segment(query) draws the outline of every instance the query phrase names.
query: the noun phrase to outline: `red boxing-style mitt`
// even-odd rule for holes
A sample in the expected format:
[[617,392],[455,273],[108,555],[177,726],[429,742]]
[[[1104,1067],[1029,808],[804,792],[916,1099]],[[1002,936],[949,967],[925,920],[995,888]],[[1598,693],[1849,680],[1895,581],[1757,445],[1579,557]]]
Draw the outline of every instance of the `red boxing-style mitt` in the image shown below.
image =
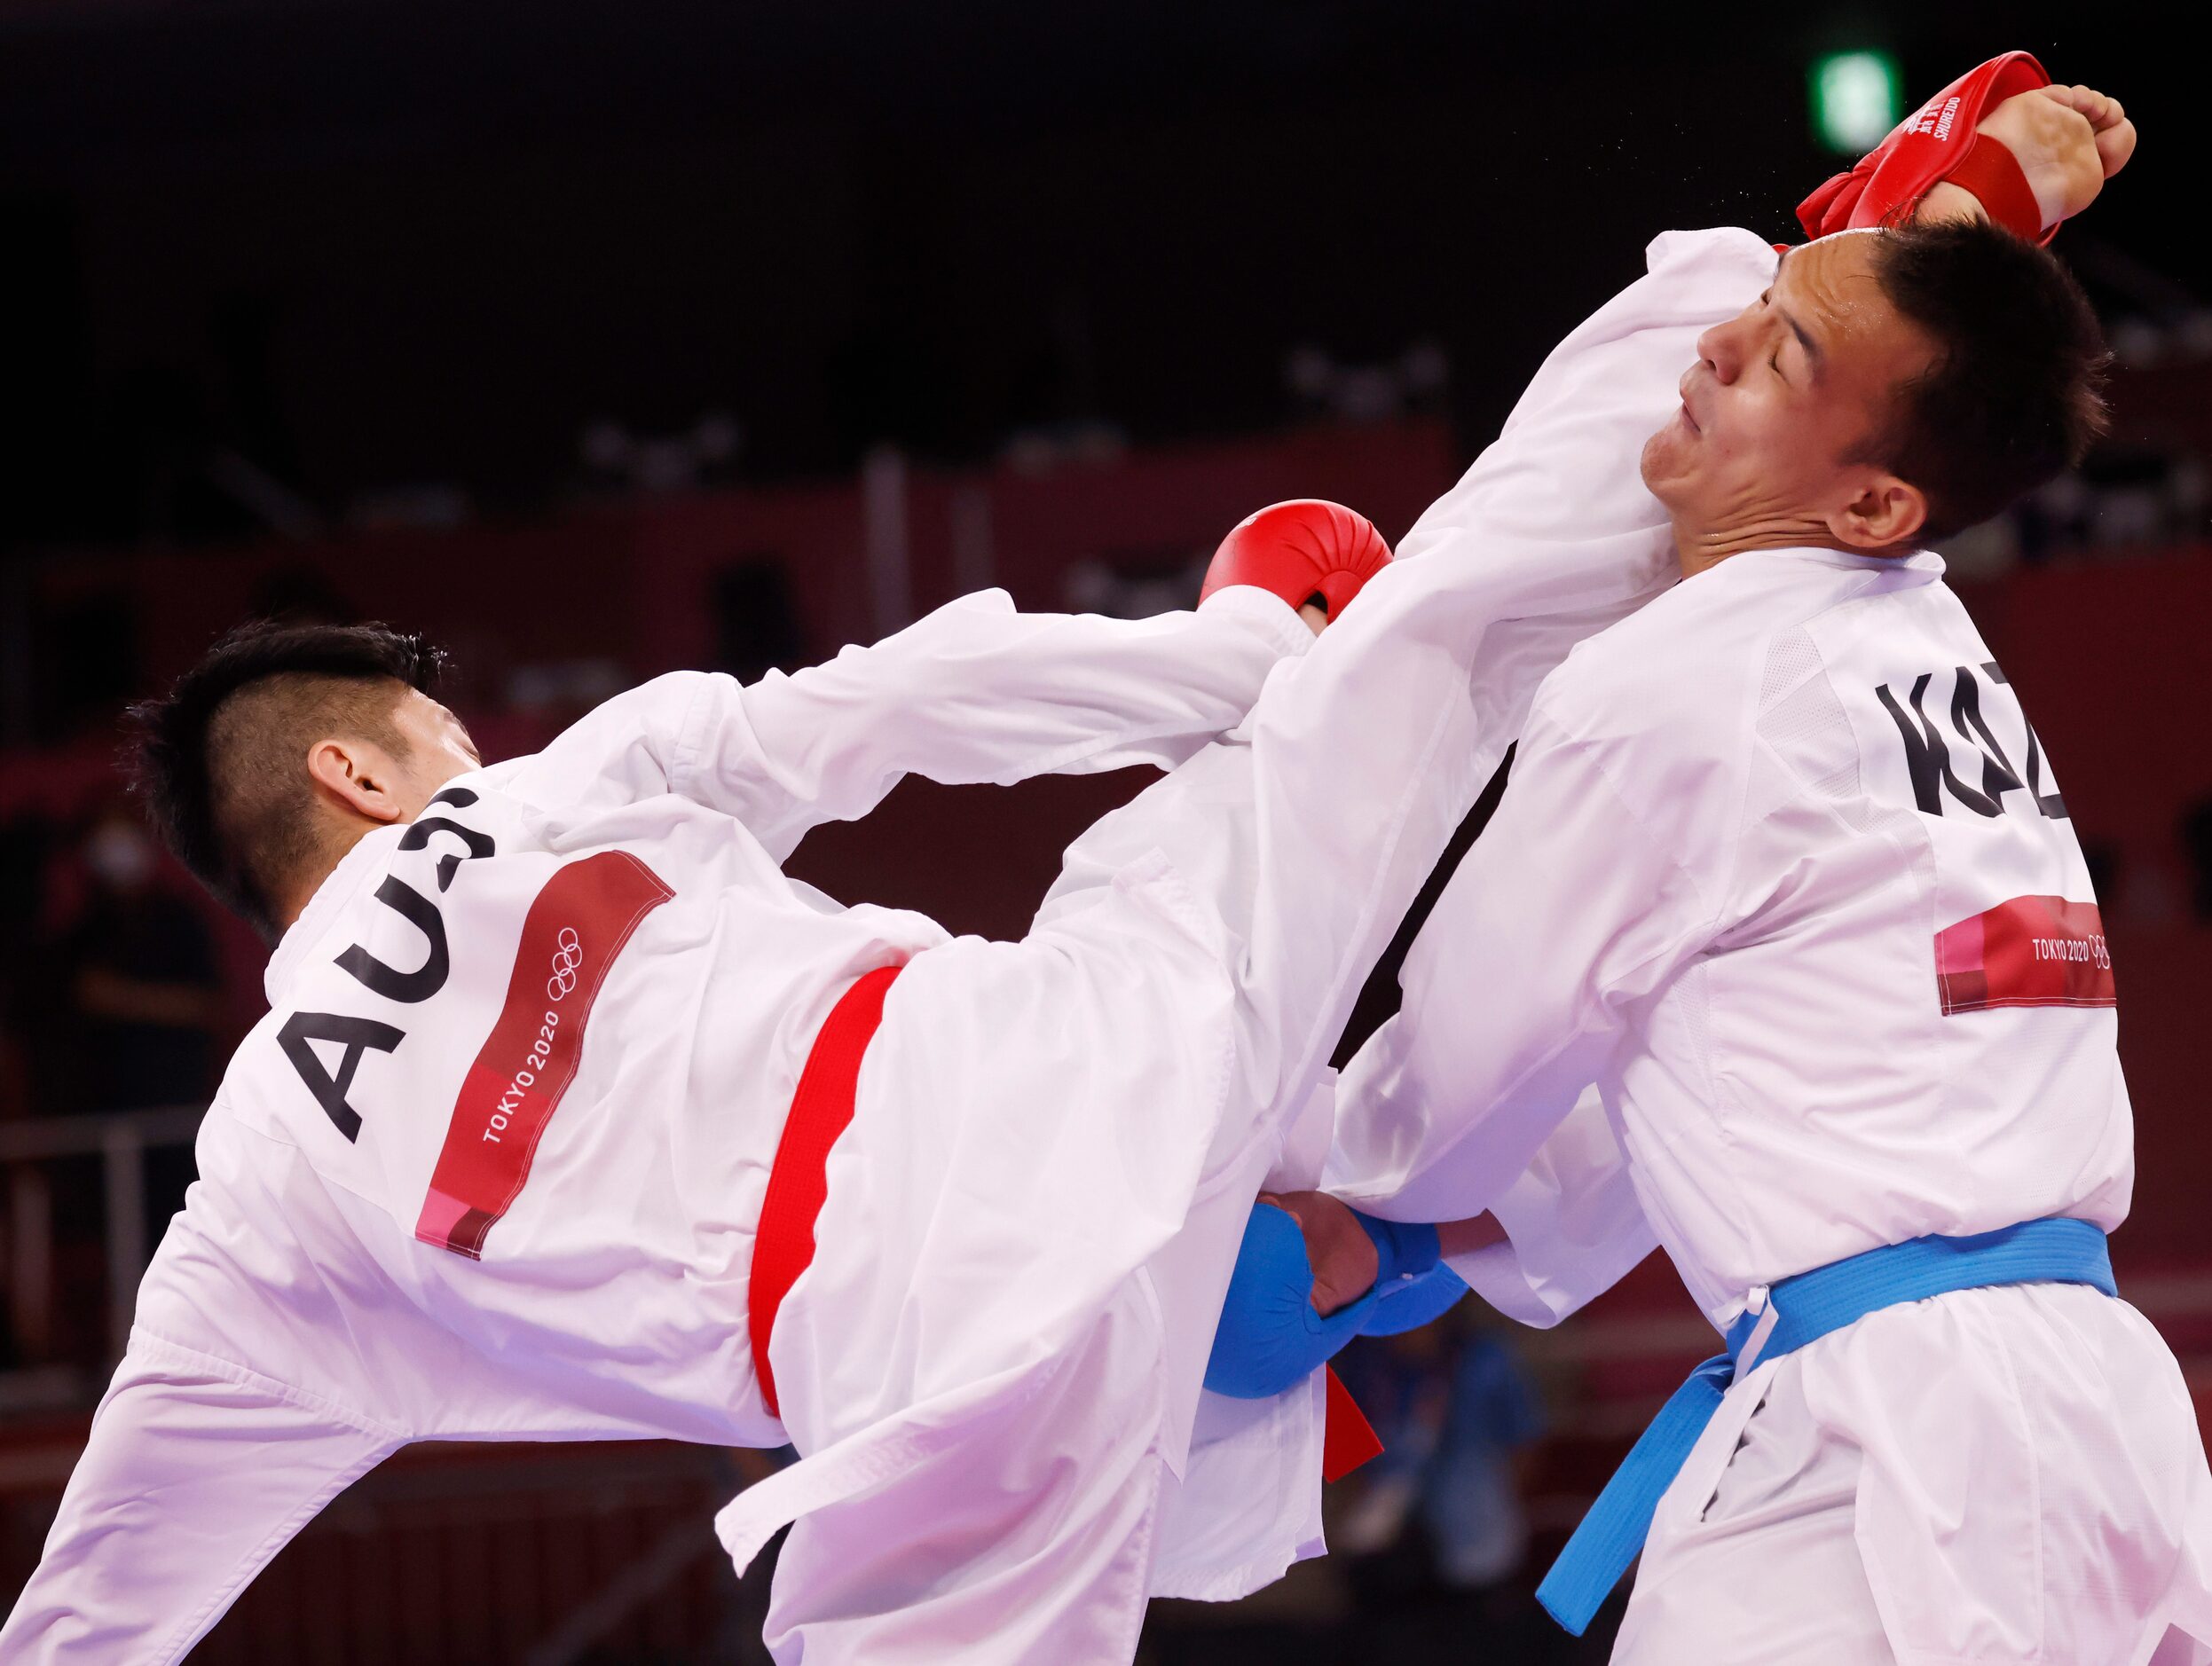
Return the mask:
[[1201,601],[1221,588],[1240,585],[1262,587],[1295,609],[1319,597],[1331,620],[1337,618],[1367,580],[1390,562],[1391,552],[1371,522],[1350,508],[1326,500],[1302,499],[1276,503],[1248,516],[1231,531],[1213,555],[1201,591]]
[[2058,227],[2043,228],[2040,209],[2019,163],[2004,145],[1975,131],[1986,110],[2007,98],[2051,84],[2051,78],[2031,53],[2015,51],[1989,60],[1938,93],[1847,172],[1832,177],[1799,204],[1798,216],[1807,235],[1816,238],[1849,229],[1885,226],[1903,221],[1933,186],[1946,180],[1974,193],[1994,222],[2034,243],[2048,243]]

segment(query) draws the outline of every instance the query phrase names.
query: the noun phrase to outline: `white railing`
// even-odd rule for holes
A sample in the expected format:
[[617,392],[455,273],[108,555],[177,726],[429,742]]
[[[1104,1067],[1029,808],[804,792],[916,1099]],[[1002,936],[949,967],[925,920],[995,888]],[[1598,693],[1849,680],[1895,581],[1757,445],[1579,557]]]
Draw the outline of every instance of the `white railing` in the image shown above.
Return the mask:
[[[51,1334],[55,1287],[53,1223],[49,1182],[42,1166],[61,1159],[97,1155],[102,1164],[108,1351],[118,1358],[127,1343],[138,1285],[151,1252],[146,1232],[145,1156],[148,1149],[192,1143],[205,1108],[189,1105],[0,1122],[0,1170],[4,1170],[7,1244],[7,1300],[12,1330],[20,1341],[32,1344]],[[34,1372],[44,1381],[51,1372]]]

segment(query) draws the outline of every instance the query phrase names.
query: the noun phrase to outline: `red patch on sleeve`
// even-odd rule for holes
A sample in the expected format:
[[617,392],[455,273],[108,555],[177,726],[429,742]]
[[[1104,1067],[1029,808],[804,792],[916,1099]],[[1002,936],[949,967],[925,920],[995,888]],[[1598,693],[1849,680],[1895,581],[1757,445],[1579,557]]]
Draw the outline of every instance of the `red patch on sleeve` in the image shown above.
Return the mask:
[[2097,906],[2051,896],[2017,897],[1940,931],[1935,940],[1939,989],[1945,1016],[2002,1007],[2115,1007],[2116,990],[2109,951]]
[[562,867],[532,901],[525,919],[505,1002],[460,1092],[414,1236],[421,1241],[479,1260],[486,1234],[513,1203],[528,1177],[536,1146],[575,1075],[589,1012],[610,966],[646,914],[674,894],[644,863],[625,852],[609,850]]

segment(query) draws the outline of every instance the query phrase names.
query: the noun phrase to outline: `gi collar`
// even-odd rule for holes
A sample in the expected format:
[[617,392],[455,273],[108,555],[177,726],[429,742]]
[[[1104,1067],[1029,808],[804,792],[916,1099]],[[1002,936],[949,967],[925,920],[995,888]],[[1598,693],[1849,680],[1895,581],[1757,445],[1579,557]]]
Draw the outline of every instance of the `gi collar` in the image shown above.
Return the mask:
[[369,832],[357,842],[315,891],[304,908],[278,942],[264,974],[264,992],[272,1006],[279,1006],[304,962],[356,896],[382,867],[405,830],[405,823],[398,823]]

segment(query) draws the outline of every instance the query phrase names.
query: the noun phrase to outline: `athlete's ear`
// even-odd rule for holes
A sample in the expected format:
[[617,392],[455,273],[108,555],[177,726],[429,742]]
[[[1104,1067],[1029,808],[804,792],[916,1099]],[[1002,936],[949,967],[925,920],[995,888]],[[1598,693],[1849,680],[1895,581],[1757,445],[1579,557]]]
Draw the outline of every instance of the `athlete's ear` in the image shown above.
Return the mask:
[[1913,538],[1927,521],[1927,499],[1919,488],[1893,474],[1882,473],[1860,482],[1858,493],[1848,504],[1827,516],[1830,532],[1847,547],[1872,553],[1883,552]]
[[310,747],[306,760],[309,774],[319,794],[341,808],[381,824],[391,824],[408,818],[396,793],[402,782],[391,756],[372,743],[333,736],[318,741]]

